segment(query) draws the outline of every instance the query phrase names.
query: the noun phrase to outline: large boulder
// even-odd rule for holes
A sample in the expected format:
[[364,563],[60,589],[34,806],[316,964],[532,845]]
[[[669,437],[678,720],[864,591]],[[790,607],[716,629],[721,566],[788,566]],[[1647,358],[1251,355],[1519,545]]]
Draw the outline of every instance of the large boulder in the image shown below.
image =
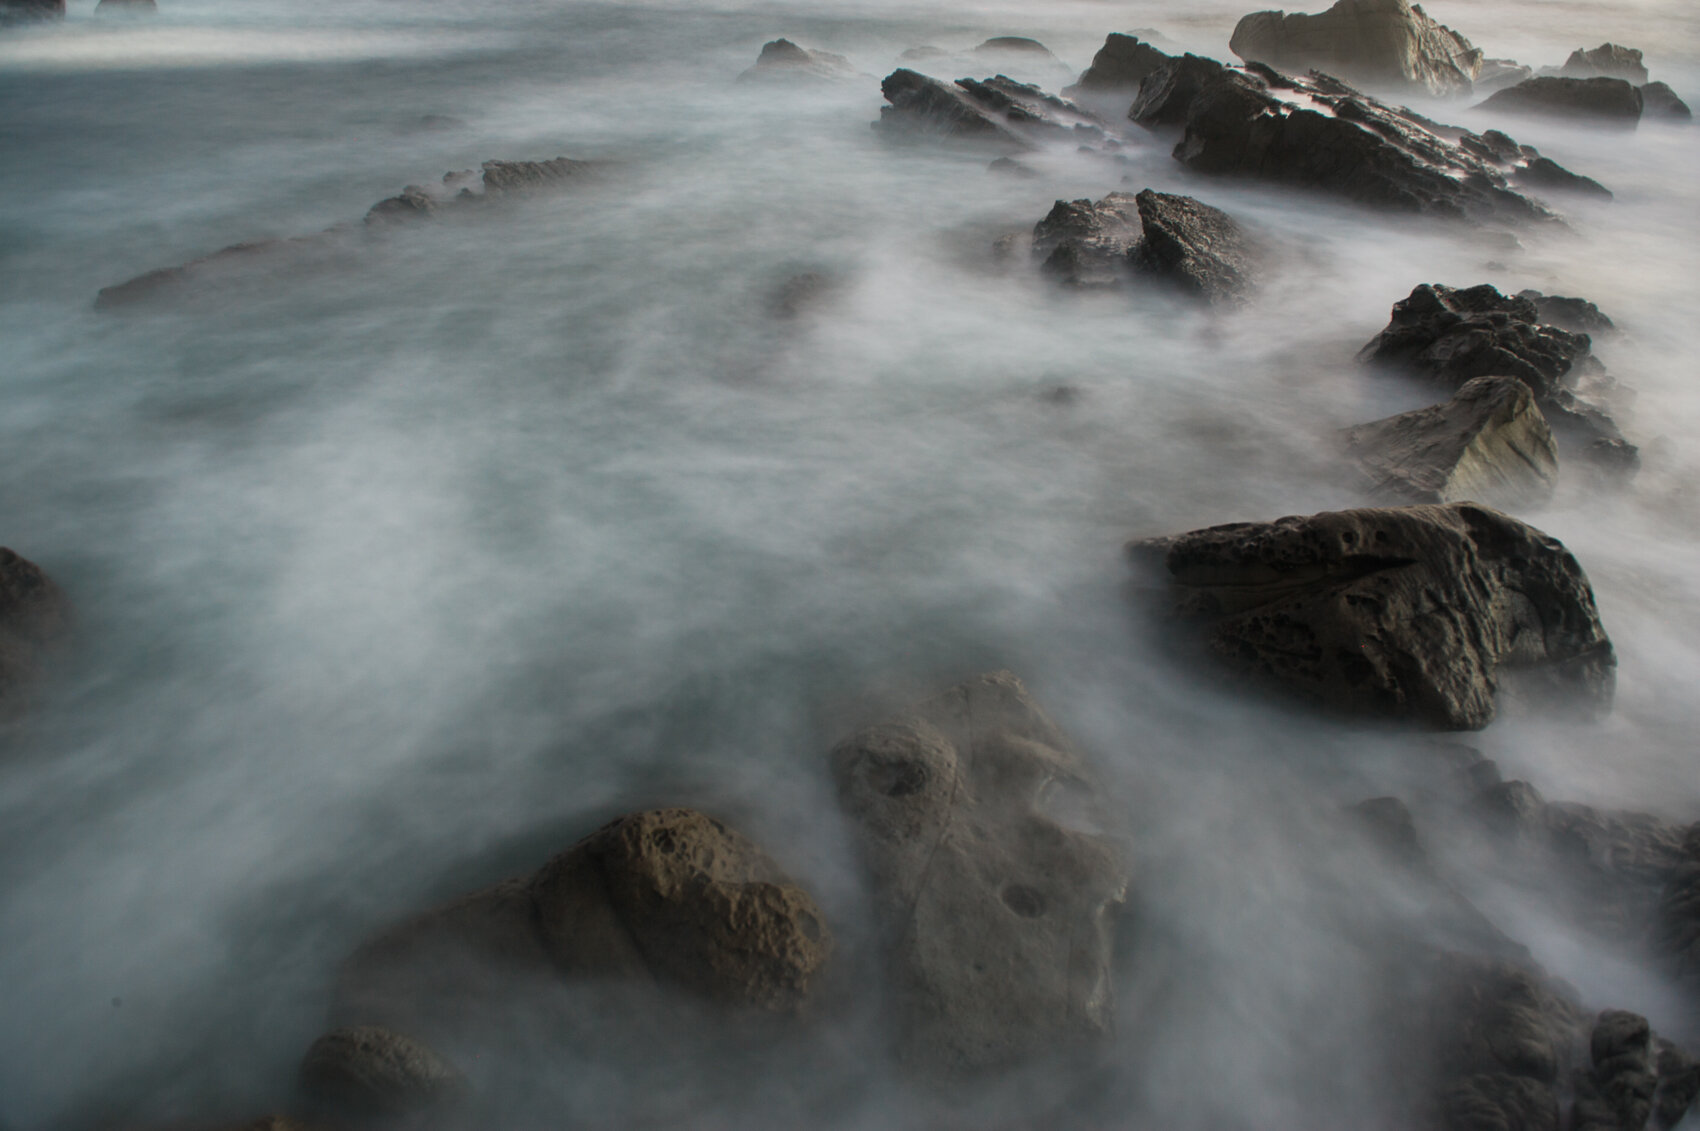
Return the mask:
[[1558,541],[1502,513],[1477,505],[1456,503],[1333,512],[1261,523],[1237,523],[1129,545],[1137,565],[1155,565],[1167,591],[1163,601],[1219,665],[1236,676],[1345,713],[1411,720],[1443,729],[1480,729],[1494,718],[1499,684],[1515,672],[1527,686],[1586,710],[1610,709],[1616,660],[1598,615],[1591,587],[1574,557]]
[[1479,110],[1524,115],[1560,116],[1580,122],[1634,128],[1643,113],[1642,93],[1625,79],[1600,77],[1580,78],[1540,75],[1497,91],[1477,106]]
[[395,1118],[454,1102],[466,1084],[460,1072],[424,1044],[405,1035],[374,1026],[337,1028],[316,1040],[304,1056],[298,1075],[303,1090],[313,1102],[327,1109],[359,1117]]
[[1045,273],[1060,282],[1074,286],[1101,287],[1118,285],[1124,281],[1128,252],[1140,239],[1140,218],[1135,195],[1117,191],[1096,202],[1087,199],[1056,201],[1051,211],[1033,227],[1032,253]]
[[888,946],[901,1054],[906,1065],[948,1076],[996,1069],[1109,1036],[1113,1013],[1110,968],[1113,908],[1124,899],[1130,871],[1119,842],[1102,831],[1108,816],[1091,772],[1051,721],[1033,704],[1014,675],[999,672],[973,679],[888,722],[859,731],[836,746],[830,757],[843,807],[856,831]]
[[1560,76],[1576,78],[1606,77],[1624,79],[1636,85],[1647,84],[1649,77],[1641,51],[1607,42],[1594,49],[1576,49],[1559,70]]
[[1511,179],[1540,154],[1505,137],[1502,145],[1383,103],[1319,72],[1302,80],[1282,75],[1258,63],[1239,69],[1187,54],[1149,74],[1128,114],[1131,119],[1151,130],[1184,129],[1172,155],[1195,172],[1248,177],[1332,193],[1367,206],[1453,218],[1521,222],[1551,219],[1548,208],[1513,189]]
[[887,101],[876,126],[889,136],[934,138],[983,143],[1010,150],[1030,149],[1045,144],[1099,142],[1109,141],[1101,122],[1093,114],[1034,85],[1021,83],[1000,74],[982,81],[964,78],[950,84],[908,69],[898,69],[884,79],[880,88]]
[[1138,194],[1112,193],[1101,200],[1058,201],[1033,231],[1032,253],[1045,273],[1069,286],[1111,287],[1123,284],[1131,275],[1152,278],[1211,303],[1242,299],[1251,286],[1253,254],[1242,230],[1226,213],[1188,197],[1145,190]]
[[40,567],[9,549],[0,547],[0,718],[18,713],[50,652],[64,639],[70,625],[71,611],[69,600]]
[[1460,34],[1432,20],[1421,7],[1404,0],[1339,0],[1327,11],[1313,15],[1267,11],[1248,14],[1236,24],[1229,48],[1247,62],[1260,62],[1284,71],[1320,70],[1367,86],[1417,90],[1439,96],[1468,93],[1481,65],[1484,54]]
[[1347,450],[1368,475],[1371,498],[1402,502],[1437,503],[1476,499],[1501,507],[1540,501],[1550,496],[1558,473],[1557,451],[1549,428],[1527,385],[1513,377],[1491,376],[1469,380],[1449,402],[1354,427],[1346,432]]
[[1093,100],[1094,105],[1104,102],[1118,103],[1117,114],[1123,111],[1146,77],[1169,60],[1170,56],[1133,35],[1111,33],[1086,70],[1082,72],[1075,84],[1063,89],[1062,96],[1077,100]]
[[764,44],[755,64],[738,76],[739,82],[787,81],[835,82],[856,77],[855,68],[845,56],[802,47],[786,39],[778,39]]

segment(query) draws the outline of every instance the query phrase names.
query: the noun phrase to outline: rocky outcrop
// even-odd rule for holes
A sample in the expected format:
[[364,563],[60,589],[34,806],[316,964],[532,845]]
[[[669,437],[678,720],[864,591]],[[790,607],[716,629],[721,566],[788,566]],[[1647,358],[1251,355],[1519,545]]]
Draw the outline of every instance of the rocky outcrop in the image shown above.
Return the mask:
[[841,55],[802,47],[786,39],[780,39],[764,44],[756,63],[737,77],[739,82],[788,81],[835,82],[856,77],[857,72],[848,59]]
[[1057,201],[1049,214],[1034,227],[1032,253],[1046,274],[1070,286],[1111,287],[1123,284],[1132,275],[1162,280],[1183,292],[1214,303],[1242,299],[1251,286],[1252,257],[1245,234],[1226,213],[1188,197],[1145,190],[1138,194],[1112,193],[1101,200]]
[[0,0],[0,26],[10,23],[63,18],[66,13],[65,0]]
[[1122,848],[1102,830],[1106,815],[1092,773],[1010,673],[997,673],[973,679],[888,722],[862,729],[836,746],[830,758],[842,805],[855,829],[887,941],[902,1063],[947,1075],[1003,1068],[1025,1059],[1107,1037],[1112,1022],[1111,909],[1124,899],[1130,873]]
[[1101,200],[1056,201],[1050,213],[1034,226],[1032,254],[1045,274],[1067,285],[1090,287],[1117,286],[1126,280],[1128,251],[1140,240],[1140,216],[1134,194],[1112,193]]
[[1577,297],[1549,295],[1534,289],[1526,289],[1518,292],[1517,297],[1533,303],[1538,317],[1542,323],[1575,333],[1585,333],[1591,335],[1611,334],[1616,331],[1615,323],[1593,302]]
[[462,1075],[427,1046],[405,1035],[373,1026],[339,1028],[320,1037],[307,1050],[298,1074],[304,1094],[323,1108],[361,1118],[397,1118],[453,1102],[466,1087]]
[[1510,59],[1483,59],[1474,83],[1474,90],[1478,93],[1485,93],[1520,82],[1534,75],[1533,68]]
[[1440,96],[1470,93],[1484,54],[1460,34],[1432,20],[1421,7],[1404,0],[1339,0],[1327,11],[1313,15],[1267,11],[1248,14],[1236,24],[1229,49],[1246,62],[1261,62],[1282,71],[1320,70],[1366,86],[1417,90]]
[[1638,460],[1636,449],[1625,440],[1598,399],[1608,386],[1602,367],[1591,356],[1591,337],[1542,322],[1536,302],[1520,296],[1507,297],[1488,284],[1464,289],[1424,283],[1394,306],[1389,325],[1361,349],[1358,360],[1388,369],[1420,375],[1455,390],[1478,376],[1510,376],[1528,385],[1557,439],[1561,454],[1581,456],[1607,468],[1632,469]]
[[1574,1109],[1567,1127],[1572,1131],[1642,1131],[1643,1127],[1667,1131],[1683,1119],[1700,1088],[1700,1070],[1685,1052],[1653,1033],[1645,1017],[1624,1010],[1605,1010],[1595,1020],[1589,1039],[1590,1068],[1577,1070],[1573,1076]]
[[1556,540],[1502,513],[1467,503],[1333,512],[1261,523],[1237,523],[1129,545],[1135,564],[1154,568],[1166,591],[1160,601],[1226,672],[1349,714],[1411,720],[1444,729],[1479,729],[1494,719],[1499,683],[1515,672],[1521,684],[1563,697],[1571,706],[1600,712],[1610,708],[1616,664],[1586,577],[1575,559]]
[[95,9],[96,15],[145,15],[158,13],[156,0],[100,0]]
[[1000,36],[987,39],[972,50],[975,55],[996,57],[1000,55],[1015,54],[1047,59],[1055,59],[1051,51],[1038,41],[1028,37],[1012,36]]
[[1692,110],[1665,82],[1650,82],[1639,87],[1643,108],[1643,118],[1685,122],[1692,119]]
[[1347,429],[1346,448],[1366,474],[1372,499],[1403,502],[1438,503],[1475,499],[1501,507],[1541,501],[1550,496],[1558,474],[1557,451],[1549,429],[1528,386],[1514,377],[1488,376],[1467,381],[1449,402]]
[[1120,101],[1118,112],[1125,111],[1126,106],[1147,76],[1170,60],[1170,56],[1133,35],[1111,33],[1086,70],[1082,72],[1075,84],[1062,90],[1062,95],[1071,99],[1093,98]]
[[1238,70],[1191,54],[1171,61],[1146,78],[1128,116],[1151,130],[1181,127],[1185,132],[1172,155],[1199,173],[1242,176],[1332,193],[1367,206],[1453,218],[1518,222],[1550,219],[1548,209],[1512,188],[1511,179],[1540,155],[1499,134],[1505,145],[1395,109],[1321,73],[1295,80],[1257,64]]
[[1576,193],[1609,199],[1613,198],[1613,193],[1593,179],[1573,173],[1548,158],[1538,156],[1529,160],[1515,176],[1515,183],[1521,188],[1528,188],[1543,192]]
[[1676,862],[1659,892],[1654,922],[1653,943],[1655,951],[1666,961],[1674,973],[1691,987],[1700,986],[1700,823],[1685,830]]
[[1578,49],[1572,53],[1559,71],[1561,77],[1588,78],[1602,77],[1624,79],[1635,85],[1647,84],[1649,76],[1643,61],[1643,53],[1639,50],[1616,45],[1608,42],[1590,50]]
[[1633,128],[1643,113],[1642,93],[1626,80],[1614,78],[1573,78],[1541,75],[1497,91],[1479,105],[1476,109],[1512,114],[1558,116],[1581,122]]
[[1098,119],[1089,112],[1034,85],[1021,83],[1002,75],[984,80],[961,79],[949,84],[907,69],[898,69],[882,81],[881,90],[888,103],[876,125],[889,136],[947,139],[988,144],[1011,150],[1026,149],[1049,143],[1096,143],[1114,145]]
[[9,549],[0,547],[0,719],[19,713],[52,650],[63,641],[70,627],[71,607],[65,595],[40,567]]

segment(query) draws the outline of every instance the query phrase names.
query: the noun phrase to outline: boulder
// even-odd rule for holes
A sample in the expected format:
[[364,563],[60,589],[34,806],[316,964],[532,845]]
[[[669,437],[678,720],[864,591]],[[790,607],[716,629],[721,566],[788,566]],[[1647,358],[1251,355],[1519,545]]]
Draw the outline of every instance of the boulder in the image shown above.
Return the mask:
[[302,1088],[310,1099],[328,1109],[359,1117],[392,1118],[403,1117],[454,1101],[466,1087],[462,1074],[425,1045],[403,1034],[372,1026],[338,1028],[318,1038],[306,1052],[298,1074]]
[[1638,87],[1642,100],[1644,118],[1686,122],[1692,120],[1692,110],[1665,82],[1651,82]]
[[969,681],[893,719],[858,731],[835,747],[830,757],[841,803],[857,835],[887,945],[901,1059],[907,1066],[948,1076],[1003,1069],[1025,1060],[1106,1039],[1112,1026],[1112,909],[1124,900],[1130,872],[1118,840],[1104,833],[1104,801],[1089,769],[1010,673],[993,673]]
[[1230,51],[1248,62],[1261,62],[1279,70],[1299,72],[1316,69],[1368,86],[1420,91],[1439,96],[1470,93],[1484,54],[1460,34],[1432,20],[1421,7],[1404,0],[1339,0],[1327,11],[1313,15],[1267,11],[1248,14],[1237,23],[1230,40]]
[[1685,1052],[1653,1033],[1645,1017],[1628,1011],[1611,1009],[1598,1014],[1589,1038],[1590,1067],[1573,1072],[1574,1107],[1567,1127],[1572,1131],[1641,1131],[1644,1127],[1668,1131],[1683,1119],[1700,1088],[1700,1071]]
[[1181,290],[1210,302],[1230,302],[1244,297],[1252,283],[1252,258],[1248,241],[1237,223],[1226,213],[1186,196],[1159,193],[1147,188],[1136,196],[1143,237],[1128,255],[1136,271],[1170,281]]
[[1126,106],[1126,98],[1137,92],[1145,77],[1170,60],[1170,56],[1132,35],[1111,33],[1076,83],[1062,91],[1063,96],[1072,99],[1093,96],[1123,96],[1122,107]]
[[1480,729],[1494,718],[1499,684],[1511,674],[1584,710],[1607,711],[1614,690],[1615,658],[1582,568],[1558,541],[1502,513],[1468,503],[1335,511],[1262,523],[1237,523],[1129,545],[1135,564],[1154,564],[1167,592],[1164,602],[1221,668],[1239,677],[1344,713],[1414,721],[1442,729]]
[[1100,121],[1089,112],[1034,85],[1021,83],[1000,74],[982,81],[964,78],[949,84],[907,69],[898,69],[882,81],[881,90],[888,103],[875,126],[889,136],[939,138],[988,144],[1010,150],[1029,149],[1046,143],[1075,145],[1092,142],[1111,143]]
[[1581,298],[1545,294],[1532,288],[1519,291],[1516,297],[1533,302],[1538,317],[1542,323],[1575,333],[1594,335],[1616,333],[1615,323],[1592,302]]
[[1050,213],[1034,226],[1032,252],[1045,274],[1067,285],[1096,287],[1121,285],[1129,251],[1140,238],[1140,216],[1135,196],[1117,192],[1095,202],[1088,200],[1056,201]]
[[834,82],[856,77],[857,72],[848,59],[841,55],[801,47],[785,38],[764,44],[756,63],[737,77],[739,82],[790,81]]
[[95,8],[95,14],[100,15],[144,15],[157,13],[157,0],[99,0]]
[[1240,70],[1189,54],[1173,60],[1148,76],[1129,112],[1129,118],[1152,131],[1180,127],[1185,131],[1172,155],[1199,173],[1243,176],[1332,193],[1367,206],[1453,218],[1517,222],[1548,220],[1552,215],[1542,204],[1512,189],[1510,179],[1539,154],[1501,135],[1505,145],[1386,105],[1337,80],[1315,73],[1305,79],[1290,78],[1257,63]]
[[1551,495],[1558,473],[1557,452],[1551,433],[1528,385],[1513,377],[1487,376],[1466,382],[1450,402],[1350,428],[1346,434],[1347,450],[1367,474],[1372,499],[1436,504],[1474,498],[1500,507],[1542,501]]
[[1011,53],[1049,59],[1056,57],[1039,41],[1027,37],[1011,36],[990,37],[972,50],[978,55],[994,56]]
[[1590,50],[1578,49],[1573,52],[1559,71],[1560,76],[1576,78],[1606,77],[1623,79],[1637,85],[1648,83],[1649,75],[1643,63],[1643,53],[1639,50],[1608,43]]
[[1577,78],[1543,75],[1530,78],[1496,92],[1477,106],[1478,110],[1527,115],[1559,116],[1581,122],[1634,128],[1643,113],[1642,93],[1627,80],[1615,78]]
[[16,22],[64,18],[66,12],[65,0],[0,0],[0,25]]
[[51,651],[64,640],[70,626],[71,608],[68,599],[40,567],[9,549],[0,547],[0,718],[18,714]]
[[1463,289],[1423,283],[1395,306],[1388,326],[1359,351],[1360,362],[1419,375],[1456,391],[1474,377],[1511,376],[1527,383],[1555,435],[1561,455],[1577,455],[1612,469],[1631,469],[1639,459],[1597,399],[1604,384],[1603,369],[1591,355],[1591,340],[1586,333],[1573,333],[1543,322],[1535,302],[1520,296],[1507,297],[1488,284]]

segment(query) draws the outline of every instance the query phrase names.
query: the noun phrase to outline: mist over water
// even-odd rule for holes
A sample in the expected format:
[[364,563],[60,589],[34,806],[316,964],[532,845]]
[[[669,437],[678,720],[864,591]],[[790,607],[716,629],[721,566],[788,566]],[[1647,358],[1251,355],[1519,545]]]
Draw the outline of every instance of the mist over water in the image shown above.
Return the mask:
[[[1077,1110],[1097,1126],[1296,1126],[1320,1114],[1373,1127],[1382,1113],[1348,1069],[1360,1028],[1348,948],[1315,923],[1318,905],[1383,877],[1342,855],[1330,877],[1306,871],[1324,811],[1421,786],[1420,736],[1353,727],[1240,696],[1173,662],[1129,608],[1121,546],[1127,538],[1362,504],[1333,452],[1335,429],[1432,402],[1432,390],[1363,372],[1352,358],[1417,283],[1526,287],[1595,300],[1623,329],[1594,350],[1629,393],[1618,418],[1646,461],[1632,487],[1609,493],[1570,473],[1550,505],[1519,515],[1566,543],[1587,570],[1620,660],[1616,713],[1596,724],[1508,714],[1468,742],[1551,797],[1699,819],[1700,407],[1693,352],[1700,134],[1651,121],[1622,134],[1417,101],[1415,110],[1474,130],[1496,126],[1615,191],[1613,202],[1554,198],[1570,229],[1521,233],[1521,248],[1264,185],[1194,177],[1153,137],[1118,168],[1066,151],[1043,154],[1033,181],[988,176],[985,153],[881,142],[878,79],[919,43],[964,50],[992,35],[1035,35],[1078,73],[1109,32],[1145,27],[1220,59],[1243,4],[715,4],[167,2],[151,22],[99,21],[77,0],[63,26],[0,31],[0,541],[43,566],[76,602],[77,638],[30,714],[0,733],[0,1115],[10,1131],[269,1111],[322,1022],[334,966],[372,929],[438,899],[527,869],[623,809],[682,802],[732,818],[809,887],[847,937],[866,908],[824,754],[857,721],[984,669],[1014,669],[1101,769],[1134,834],[1143,952],[1120,967],[1121,1040]],[[992,259],[993,239],[1030,228],[1056,200],[1150,187],[1193,194],[1241,220],[1268,252],[1261,290],[1246,310],[1214,314],[1163,295],[1065,295]],[[611,164],[584,187],[391,234],[327,265],[256,273],[220,293],[137,313],[95,313],[98,289],[247,239],[308,234],[359,219],[374,201],[487,160],[565,156]],[[1559,4],[1434,1],[1429,11],[1493,55],[1545,66],[1605,40],[1644,48],[1652,77],[1700,94],[1700,16],[1682,0]],[[1625,1005],[1679,1040],[1700,1036],[1669,984],[1495,874],[1480,844],[1435,838],[1477,905],[1595,1007]],[[913,1127],[937,1114],[880,1059],[862,1016],[812,1075],[751,1084],[777,1126]],[[733,82],[779,36],[848,55],[868,80],[820,89]],[[825,274],[832,288],[798,319],[775,318],[774,294],[801,271]]]

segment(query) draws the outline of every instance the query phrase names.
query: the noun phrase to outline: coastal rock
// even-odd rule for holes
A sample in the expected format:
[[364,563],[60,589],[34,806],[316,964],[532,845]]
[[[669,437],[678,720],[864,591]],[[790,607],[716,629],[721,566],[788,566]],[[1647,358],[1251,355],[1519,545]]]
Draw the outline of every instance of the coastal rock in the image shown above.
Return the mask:
[[1290,78],[1257,63],[1240,70],[1189,54],[1169,62],[1146,78],[1128,116],[1148,129],[1185,128],[1172,155],[1195,172],[1249,177],[1336,194],[1367,206],[1453,218],[1521,222],[1551,219],[1548,209],[1511,188],[1510,178],[1540,155],[1499,134],[1508,146],[1386,105],[1337,80],[1315,72],[1307,79]]
[[1551,494],[1558,473],[1557,452],[1550,430],[1528,386],[1514,377],[1488,376],[1466,382],[1450,402],[1350,428],[1346,434],[1348,452],[1369,476],[1372,498],[1424,503],[1439,503],[1475,499],[1503,507],[1543,500]]
[[540,161],[491,160],[483,162],[480,170],[485,195],[524,195],[559,189],[569,182],[586,177],[599,168],[596,163],[571,159],[566,157]]
[[1325,12],[1312,15],[1266,11],[1249,14],[1236,23],[1229,49],[1246,62],[1261,62],[1282,71],[1320,70],[1365,85],[1418,90],[1438,96],[1470,93],[1484,54],[1458,33],[1432,20],[1421,7],[1404,0],[1339,0]]
[[1615,656],[1598,616],[1591,588],[1577,561],[1556,540],[1506,515],[1469,503],[1331,512],[1264,523],[1237,523],[1129,545],[1135,563],[1155,560],[1167,585],[1166,602],[1181,622],[1194,627],[1207,652],[1228,671],[1340,712],[1416,721],[1443,729],[1480,729],[1493,719],[1500,681],[1513,672],[1579,708],[1609,710],[1614,686]]
[[1615,324],[1595,303],[1581,298],[1546,294],[1533,289],[1519,291],[1516,297],[1532,302],[1542,323],[1575,333],[1594,335],[1615,333]]
[[834,82],[856,77],[857,72],[848,59],[841,55],[801,47],[786,39],[778,39],[764,45],[756,63],[737,77],[739,82],[792,81]]
[[100,0],[95,9],[96,15],[140,15],[155,14],[157,10],[156,0]]
[[1134,270],[1170,281],[1184,291],[1214,303],[1241,299],[1251,287],[1252,259],[1247,239],[1237,223],[1224,212],[1186,196],[1158,193],[1146,188],[1135,197],[1144,239],[1129,253]]
[[1560,116],[1583,122],[1634,128],[1643,113],[1642,93],[1627,80],[1615,78],[1575,78],[1541,75],[1495,92],[1478,106],[1478,110],[1527,115]]
[[1040,41],[1026,37],[1012,36],[1000,36],[987,39],[974,49],[974,55],[994,56],[1012,53],[1048,59],[1056,58]]
[[1474,90],[1478,93],[1484,93],[1515,84],[1533,76],[1533,68],[1509,59],[1483,59],[1474,83]]
[[63,640],[70,626],[71,610],[67,597],[40,567],[9,549],[0,547],[0,718],[20,712],[31,686],[52,649]]
[[1538,156],[1529,160],[1516,174],[1514,179],[1518,187],[1545,191],[1571,192],[1611,199],[1614,194],[1598,182],[1590,178],[1573,173],[1548,158]]
[[1107,1037],[1111,1024],[1111,911],[1125,896],[1130,870],[1117,840],[1104,833],[1102,797],[1087,767],[1009,672],[974,678],[889,722],[863,729],[837,745],[830,757],[842,805],[857,832],[889,950],[902,1062],[946,1076],[991,1070]]
[[1169,60],[1170,56],[1133,35],[1111,33],[1086,70],[1082,72],[1075,84],[1061,90],[1064,97],[1076,100],[1097,100],[1115,105],[1117,114],[1125,111],[1127,105],[1146,77]]
[[1671,871],[1659,893],[1653,935],[1654,948],[1668,963],[1676,975],[1691,986],[1700,985],[1700,823],[1685,830],[1678,862]]
[[1609,43],[1590,50],[1578,49],[1571,54],[1558,73],[1563,77],[1580,78],[1606,77],[1624,79],[1636,85],[1648,83],[1649,75],[1644,65],[1642,51]]
[[318,1038],[305,1054],[298,1076],[306,1096],[327,1109],[359,1117],[396,1118],[452,1102],[466,1087],[462,1075],[427,1046],[405,1035],[373,1026],[338,1028]]
[[64,18],[66,12],[65,0],[0,0],[0,25],[11,23]]
[[891,136],[939,138],[984,143],[1012,150],[1028,149],[1047,143],[1102,143],[1109,140],[1100,121],[1087,110],[1033,86],[999,75],[982,81],[964,78],[950,84],[901,68],[882,80],[881,90],[889,105],[882,107],[877,127]]
[[1643,101],[1643,118],[1690,122],[1693,115],[1689,106],[1665,82],[1651,82],[1638,87]]
[[1034,227],[1032,250],[1044,273],[1067,285],[1095,287],[1119,285],[1123,280],[1128,251],[1140,237],[1140,216],[1135,196],[1127,193],[1111,193],[1097,203],[1089,200],[1056,201],[1050,213]]

